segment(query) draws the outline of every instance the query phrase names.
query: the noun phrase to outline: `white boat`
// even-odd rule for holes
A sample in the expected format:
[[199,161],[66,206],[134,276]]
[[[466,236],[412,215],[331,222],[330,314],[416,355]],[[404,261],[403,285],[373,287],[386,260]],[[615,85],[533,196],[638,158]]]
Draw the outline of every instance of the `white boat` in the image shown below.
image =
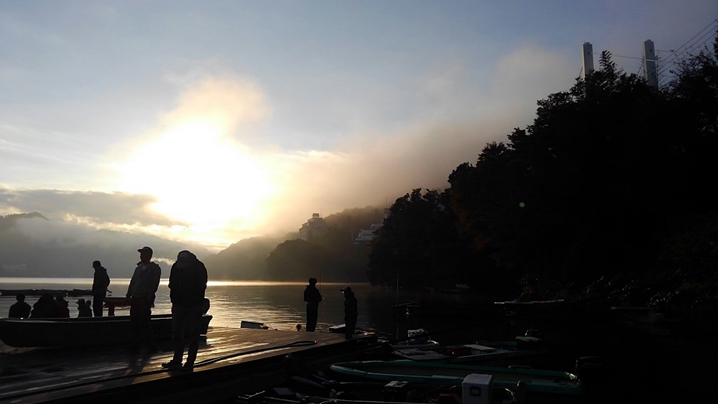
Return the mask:
[[425,329],[421,328],[417,329],[408,330],[407,335],[408,337],[406,341],[397,342],[390,345],[393,350],[415,349],[428,348],[434,348],[440,346],[439,342],[433,340],[429,334]]
[[503,341],[491,342],[479,341],[474,344],[445,346],[394,348],[393,355],[415,361],[439,361],[447,363],[486,363],[508,365],[545,355],[549,352],[542,344],[539,338],[522,336],[513,341]]

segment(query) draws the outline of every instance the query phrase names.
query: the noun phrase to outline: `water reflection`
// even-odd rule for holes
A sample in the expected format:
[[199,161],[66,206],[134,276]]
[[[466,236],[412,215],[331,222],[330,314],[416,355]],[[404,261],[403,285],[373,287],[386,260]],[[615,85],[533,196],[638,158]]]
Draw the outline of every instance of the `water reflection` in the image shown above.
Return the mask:
[[[210,281],[205,295],[211,300],[212,326],[239,328],[242,320],[261,322],[271,328],[282,330],[294,330],[297,324],[305,324],[306,317],[303,295],[305,283],[269,282]],[[421,301],[442,306],[464,306],[472,304],[472,297],[460,295],[442,295],[400,291],[388,288],[374,287],[367,284],[349,284],[357,296],[359,308],[358,327],[367,330],[375,330],[390,335],[397,335],[397,325],[392,307],[396,302]],[[324,298],[319,308],[318,330],[326,330],[331,326],[343,323],[343,295],[339,289],[347,284],[331,283],[322,283],[317,285]],[[16,278],[0,278],[0,289],[90,289],[92,279]],[[477,319],[469,318],[458,319],[447,316],[438,318],[409,318],[403,327],[416,328],[420,327],[437,329],[466,328]],[[153,313],[169,313],[171,309],[167,279],[162,279],[157,295]],[[124,296],[130,279],[113,279],[110,288],[113,296]],[[7,316],[9,308],[15,301],[14,296],[1,296],[0,301],[0,315]],[[77,316],[76,297],[70,299],[71,318]],[[128,309],[117,308],[116,315],[128,315]],[[37,301],[38,296],[28,296],[26,300],[31,305]],[[478,339],[475,331],[470,331],[472,340]]]

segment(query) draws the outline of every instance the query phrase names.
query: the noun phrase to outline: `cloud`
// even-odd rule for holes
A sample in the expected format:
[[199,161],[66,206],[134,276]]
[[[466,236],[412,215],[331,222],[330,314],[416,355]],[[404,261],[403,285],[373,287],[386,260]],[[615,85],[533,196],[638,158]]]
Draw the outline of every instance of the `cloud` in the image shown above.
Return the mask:
[[[92,227],[151,234],[171,239],[199,242],[218,249],[241,239],[259,235],[274,235],[297,230],[315,211],[325,215],[355,207],[391,205],[395,199],[416,188],[445,189],[450,172],[463,162],[474,163],[487,142],[504,141],[512,128],[528,124],[534,115],[536,101],[552,92],[569,89],[578,72],[571,69],[576,65],[544,49],[523,47],[506,54],[484,78],[466,69],[460,59],[435,66],[406,94],[406,81],[400,86],[367,93],[379,99],[361,98],[354,106],[357,116],[390,116],[384,109],[405,100],[401,125],[372,130],[360,125],[355,132],[342,134],[330,147],[284,149],[261,136],[263,126],[273,118],[273,103],[258,83],[231,75],[166,75],[167,80],[183,87],[173,108],[158,116],[153,127],[117,145],[100,159],[107,162],[101,172],[112,171],[105,179],[105,186],[116,192],[77,192],[48,190],[0,192],[0,203],[7,213],[37,211],[54,218]],[[349,110],[353,105],[344,103],[340,108]]]
[[[92,278],[91,262],[99,259],[109,271],[112,279],[129,278],[139,257],[137,249],[145,245],[151,246],[154,251],[153,261],[161,263],[164,278],[169,275],[169,266],[173,263],[178,252],[185,249],[191,250],[201,259],[209,254],[208,250],[202,246],[184,241],[172,241],[152,236],[145,233],[101,230],[71,221],[21,218],[16,220],[11,228],[5,228],[2,235],[3,241],[0,245],[0,255],[3,259],[0,263],[0,274],[7,276],[38,276]],[[13,269],[22,269],[21,273],[14,272]],[[121,294],[125,291],[113,289],[117,293]]]
[[481,122],[419,125],[396,134],[364,133],[345,141],[333,151],[306,151],[266,156],[277,163],[272,180],[278,184],[279,191],[274,199],[268,203],[271,211],[263,228],[269,231],[295,231],[314,213],[331,214],[348,208],[369,206],[388,207],[399,197],[415,188],[444,190],[448,185],[448,175],[460,164],[466,162],[474,163],[487,142],[502,140],[512,127],[510,122],[483,118]]
[[275,181],[280,191],[272,202],[271,222],[265,223],[265,228],[271,229],[292,224],[295,231],[314,212],[333,213],[352,207],[391,205],[395,199],[416,188],[441,190],[448,186],[448,175],[459,165],[465,162],[474,163],[487,142],[504,141],[513,128],[528,125],[535,115],[536,101],[554,92],[568,90],[579,74],[573,63],[551,51],[533,47],[523,47],[506,54],[497,63],[491,76],[484,78],[485,86],[477,84],[480,80],[467,71],[459,61],[433,68],[415,92],[415,124],[393,132],[361,132],[337,142],[331,149],[295,151],[264,157],[275,162]]
[[50,219],[79,223],[92,227],[101,228],[127,228],[135,226],[167,226],[182,225],[181,221],[174,220],[153,211],[150,207],[156,200],[155,196],[137,194],[69,191],[41,189],[37,190],[17,190],[6,188],[0,188],[0,211],[4,214],[16,213],[39,212]]
[[115,173],[111,180],[113,188],[127,193],[155,195],[156,200],[150,208],[175,219],[184,225],[153,228],[153,234],[176,239],[190,239],[213,245],[237,241],[225,237],[226,228],[231,227],[237,233],[244,233],[256,223],[255,209],[271,189],[265,178],[264,168],[259,166],[252,151],[246,144],[253,142],[261,125],[267,118],[271,111],[259,86],[253,82],[235,78],[210,76],[195,82],[186,83],[173,109],[161,115],[153,128],[116,146],[107,160],[116,162],[110,165]]
[[269,109],[264,101],[265,97],[259,86],[252,82],[234,79],[209,77],[188,85],[184,92],[180,95],[177,107],[162,117],[160,132],[165,132],[184,125],[199,121],[212,123],[219,126],[220,132],[224,134],[235,134],[239,125],[260,121],[266,118],[269,113]]

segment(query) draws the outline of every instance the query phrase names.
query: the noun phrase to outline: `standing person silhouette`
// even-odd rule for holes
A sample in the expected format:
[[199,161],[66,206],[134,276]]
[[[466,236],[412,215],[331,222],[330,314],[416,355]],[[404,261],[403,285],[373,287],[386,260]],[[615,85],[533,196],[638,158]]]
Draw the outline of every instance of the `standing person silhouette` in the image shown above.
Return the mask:
[[177,369],[181,367],[186,335],[189,339],[189,344],[187,356],[187,360],[184,365],[184,369],[192,369],[198,352],[200,331],[199,327],[205,306],[204,295],[208,278],[207,270],[204,264],[190,251],[184,250],[178,253],[176,262],[172,265],[169,280],[170,296],[172,304],[172,342],[174,349],[173,359],[161,366],[168,369]]
[[151,262],[153,251],[150,247],[145,246],[137,251],[140,253],[140,261],[134,271],[127,291],[126,296],[130,301],[130,320],[136,335],[136,340],[138,347],[145,344],[150,351],[156,351],[158,347],[154,344],[151,326],[151,308],[154,302],[155,294],[159,285],[161,274],[161,269],[158,264]]
[[347,286],[339,290],[343,292],[345,300],[344,303],[344,309],[345,315],[344,319],[345,323],[345,339],[352,339],[355,330],[358,317],[358,305],[357,300],[351,288]]
[[308,283],[304,292],[304,300],[306,303],[306,315],[307,313],[306,331],[311,332],[315,331],[318,317],[318,304],[323,300],[319,290],[316,287],[317,280],[314,278],[309,278]]
[[94,317],[102,317],[103,313],[103,304],[105,296],[108,291],[107,289],[110,283],[110,279],[105,268],[101,265],[100,261],[97,260],[93,262],[94,273],[92,286],[93,304]]

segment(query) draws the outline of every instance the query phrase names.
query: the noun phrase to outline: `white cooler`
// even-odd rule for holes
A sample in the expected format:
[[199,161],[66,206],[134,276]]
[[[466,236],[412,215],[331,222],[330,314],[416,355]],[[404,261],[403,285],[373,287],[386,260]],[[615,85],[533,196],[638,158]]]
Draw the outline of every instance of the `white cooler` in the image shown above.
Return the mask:
[[490,391],[492,383],[492,375],[489,375],[472,373],[465,377],[462,383],[462,404],[490,404]]

